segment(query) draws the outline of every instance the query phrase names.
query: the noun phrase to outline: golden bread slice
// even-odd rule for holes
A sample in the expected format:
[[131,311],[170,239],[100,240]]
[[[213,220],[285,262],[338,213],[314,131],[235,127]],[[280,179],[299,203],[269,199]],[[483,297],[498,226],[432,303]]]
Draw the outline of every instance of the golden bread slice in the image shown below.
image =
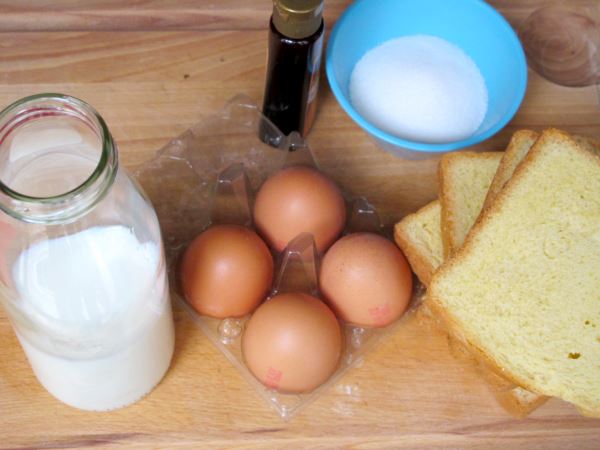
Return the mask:
[[394,237],[396,242],[406,256],[413,270],[421,282],[427,286],[431,277],[443,261],[443,247],[441,235],[441,206],[439,200],[434,200],[414,213],[407,215],[394,226]]
[[573,140],[584,149],[596,155],[600,155],[600,141],[595,139],[578,135],[572,135]]
[[544,403],[548,398],[525,389],[508,380],[496,372],[496,368],[489,365],[475,354],[466,343],[460,341],[454,336],[449,334],[445,326],[429,308],[427,302],[419,307],[417,316],[420,323],[447,335],[448,345],[451,354],[457,359],[475,367],[479,374],[486,383],[499,404],[510,414],[517,418],[525,417]]
[[600,416],[600,271],[600,158],[585,150],[569,135],[551,128],[541,135],[494,202],[482,213],[465,243],[435,274],[429,286],[426,303],[446,325],[452,336],[464,343],[499,373],[515,383],[537,393],[561,398],[574,404],[586,415]]
[[[505,151],[489,189],[485,200],[483,208],[487,208],[499,193],[507,182],[511,177],[519,163],[523,160],[529,150],[540,135],[532,130],[518,130],[513,135],[506,151]],[[600,142],[587,137],[576,135],[572,135],[573,139],[584,149],[591,152],[600,154]]]
[[[395,230],[396,241],[406,254],[420,280],[427,286],[431,277],[443,259],[443,252],[441,236],[431,232],[441,227],[441,206],[439,201],[434,201],[415,213],[408,216],[396,225]],[[514,415],[521,417],[526,415],[543,403],[547,397],[533,393],[508,381],[493,371],[485,368],[482,364],[472,360],[479,368],[482,375],[493,389],[497,399],[503,407]],[[506,151],[503,155],[486,197],[484,207],[488,206],[503,187],[537,138],[539,134],[528,130],[520,130],[514,134]],[[600,144],[588,138],[575,136],[575,140],[583,147],[591,151],[600,152]],[[449,338],[451,351],[456,355],[468,353],[460,344]],[[459,198],[456,203],[464,206],[465,200]],[[485,166],[479,175],[485,177]],[[472,223],[465,223],[465,227],[471,228]],[[474,220],[477,215],[471,214]],[[492,171],[487,171],[488,176]]]
[[525,417],[548,400],[548,397],[540,395],[523,388],[508,380],[494,371],[494,369],[481,360],[467,346],[448,335],[448,345],[451,353],[455,358],[469,363],[475,366],[479,374],[491,389],[491,390],[499,404],[514,417],[521,418]]
[[[483,207],[486,208],[491,204],[510,178],[517,167],[539,136],[535,131],[527,130],[519,130],[514,133],[506,150],[501,160],[485,200]],[[588,137],[573,135],[573,139],[584,149],[595,153],[600,153],[600,142]]]
[[[395,241],[403,251],[420,281],[427,287],[433,274],[441,264],[443,260],[443,247],[441,235],[441,206],[439,200],[434,200],[416,212],[407,216],[395,225],[394,232]],[[545,401],[546,397],[532,393],[506,380],[478,361],[460,344],[449,338],[449,345],[452,352],[456,357],[462,355],[461,359],[467,359],[478,368],[481,375],[488,383],[498,402],[511,414],[518,417],[522,417],[528,414],[539,406]],[[433,320],[426,307],[421,307],[421,316],[425,321]],[[469,225],[469,229],[475,221],[475,217]],[[440,324],[436,324],[439,329],[443,330]],[[486,166],[481,169],[486,172]]]
[[513,135],[496,171],[486,196],[483,208],[487,208],[500,192],[506,183],[512,176],[517,166],[523,159],[527,153],[539,136],[536,132],[528,130],[518,130]]
[[441,158],[438,172],[439,176],[439,182],[441,210],[441,231],[445,258],[451,256],[462,244],[471,227],[480,213],[487,193],[503,154],[502,152],[488,152],[478,153],[466,151],[446,154]]

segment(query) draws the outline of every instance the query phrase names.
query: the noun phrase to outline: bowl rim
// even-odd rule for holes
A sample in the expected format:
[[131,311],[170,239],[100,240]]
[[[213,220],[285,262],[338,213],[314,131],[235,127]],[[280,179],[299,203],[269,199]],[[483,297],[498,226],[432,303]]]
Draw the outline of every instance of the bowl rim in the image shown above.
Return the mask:
[[343,93],[333,73],[332,50],[337,41],[339,31],[352,12],[362,4],[372,0],[355,0],[343,13],[336,22],[331,32],[326,51],[326,73],[330,87],[336,99],[344,111],[350,116],[353,121],[370,134],[381,141],[412,151],[438,153],[461,149],[481,143],[497,133],[504,128],[517,112],[525,96],[528,80],[528,69],[525,54],[521,43],[515,31],[502,14],[483,0],[461,0],[472,5],[476,8],[481,8],[495,20],[504,31],[506,36],[515,50],[516,56],[513,67],[520,71],[521,75],[518,79],[515,98],[507,113],[495,124],[482,134],[470,136],[462,140],[443,143],[428,143],[402,138],[384,131],[368,121],[358,113],[349,100]]

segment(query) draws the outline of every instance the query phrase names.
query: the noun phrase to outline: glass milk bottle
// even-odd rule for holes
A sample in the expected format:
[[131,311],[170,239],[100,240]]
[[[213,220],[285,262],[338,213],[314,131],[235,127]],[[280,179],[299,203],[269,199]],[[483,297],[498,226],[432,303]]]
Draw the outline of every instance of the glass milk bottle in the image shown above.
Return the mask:
[[89,105],[73,97],[55,94],[43,94],[21,99],[0,113],[0,298],[37,379],[55,397],[68,405],[85,410],[109,410],[125,406],[140,399],[158,384],[169,367],[174,347],[174,330],[160,229],[154,210],[146,197],[118,163],[117,147],[102,117]]

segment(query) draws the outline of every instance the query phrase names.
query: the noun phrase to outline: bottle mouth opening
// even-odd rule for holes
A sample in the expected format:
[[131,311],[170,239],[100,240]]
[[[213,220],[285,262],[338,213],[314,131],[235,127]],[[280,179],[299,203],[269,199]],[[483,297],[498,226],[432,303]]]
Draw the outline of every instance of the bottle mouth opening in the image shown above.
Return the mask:
[[81,100],[67,95],[48,93],[26,97],[15,102],[0,112],[0,209],[17,219],[29,222],[45,222],[60,218],[65,219],[96,203],[113,181],[116,174],[117,162],[116,150],[106,123],[94,108]]

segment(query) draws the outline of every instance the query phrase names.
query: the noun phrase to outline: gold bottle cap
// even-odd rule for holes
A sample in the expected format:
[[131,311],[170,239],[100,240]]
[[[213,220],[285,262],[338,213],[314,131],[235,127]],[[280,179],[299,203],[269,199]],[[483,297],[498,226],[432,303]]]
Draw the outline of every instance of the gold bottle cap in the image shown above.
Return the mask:
[[295,39],[300,39],[308,37],[315,33],[319,28],[322,22],[323,4],[323,0],[273,0],[273,24],[278,31],[285,36]]

